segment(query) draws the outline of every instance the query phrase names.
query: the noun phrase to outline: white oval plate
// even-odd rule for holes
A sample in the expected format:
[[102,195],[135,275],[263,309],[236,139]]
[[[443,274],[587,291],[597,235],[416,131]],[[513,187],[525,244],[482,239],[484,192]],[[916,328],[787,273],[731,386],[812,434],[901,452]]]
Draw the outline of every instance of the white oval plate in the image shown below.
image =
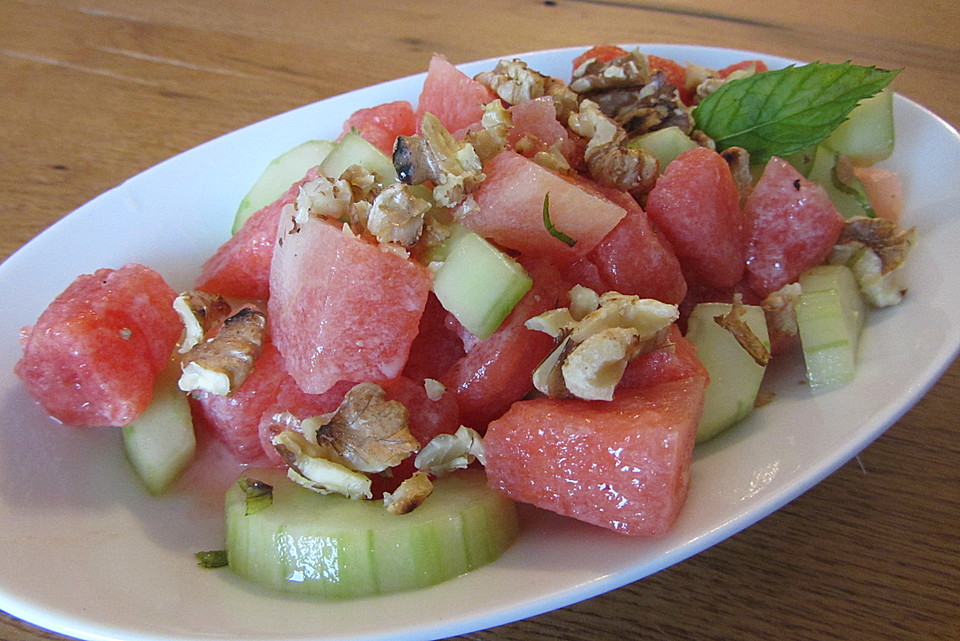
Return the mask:
[[[204,258],[227,238],[237,203],[270,159],[305,139],[337,137],[343,120],[356,109],[399,98],[415,100],[424,77],[420,74],[328,99],[258,123],[172,158],[91,201],[37,237],[0,266],[0,289],[11,304],[0,318],[0,608],[43,627],[78,638],[166,641],[188,640],[433,639],[487,628],[559,608],[630,583],[697,553],[747,527],[802,493],[856,454],[914,404],[952,361],[960,345],[960,266],[954,246],[960,235],[960,187],[952,173],[960,163],[960,138],[955,130],[922,107],[897,96],[897,153],[883,165],[902,172],[906,190],[906,223],[918,227],[920,241],[908,265],[909,296],[899,308],[872,314],[864,335],[857,379],[841,390],[813,397],[799,382],[803,377],[800,359],[781,365],[774,374],[775,400],[740,426],[696,451],[690,497],[673,531],[661,539],[634,539],[532,509],[524,510],[524,526],[518,542],[495,564],[430,589],[350,602],[317,602],[269,594],[234,578],[228,571],[203,571],[196,566],[193,552],[222,547],[221,486],[188,489],[192,474],[164,499],[148,498],[125,463],[117,430],[68,428],[52,422],[30,399],[11,370],[19,355],[18,334],[77,274],[136,260],[159,269],[176,289],[188,289]],[[716,68],[747,58],[764,57],[773,68],[792,62],[749,52],[685,46],[640,45],[645,52]],[[584,49],[564,49],[518,55],[540,71],[568,79],[571,59]],[[493,67],[490,59],[463,66],[468,75]]]

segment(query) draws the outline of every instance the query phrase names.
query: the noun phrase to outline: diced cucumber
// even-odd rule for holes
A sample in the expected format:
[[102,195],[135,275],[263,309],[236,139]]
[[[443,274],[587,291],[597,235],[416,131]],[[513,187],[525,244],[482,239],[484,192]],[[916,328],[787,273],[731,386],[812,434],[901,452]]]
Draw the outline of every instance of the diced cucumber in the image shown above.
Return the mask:
[[[687,338],[697,347],[697,355],[708,371],[710,380],[705,392],[703,415],[697,429],[697,443],[702,443],[740,421],[752,411],[766,368],[756,362],[738,342],[734,336],[715,322],[714,318],[729,313],[733,305],[725,303],[700,303],[693,310],[688,319]],[[764,312],[759,306],[743,305],[743,320],[760,341],[769,349],[770,345]]]
[[668,127],[644,134],[630,140],[627,146],[631,148],[642,149],[654,156],[658,161],[661,174],[668,164],[682,153],[698,145],[678,127]]
[[531,287],[532,280],[520,264],[473,231],[465,230],[446,240],[446,256],[434,274],[433,291],[445,309],[454,315],[461,324],[474,335],[482,339],[492,334]]
[[783,159],[789,163],[803,176],[808,177],[813,166],[816,150],[816,146],[814,146],[794,153],[787,156]]
[[310,169],[320,165],[337,143],[323,140],[312,140],[298,145],[271,161],[241,202],[235,216],[232,233],[236,233],[241,228],[248,218],[261,209],[277,200],[296,182],[303,178]]
[[852,379],[855,375],[857,349],[865,315],[865,305],[854,276],[850,269],[843,265],[822,265],[806,271],[799,277],[802,291],[796,306],[796,317],[806,368],[808,383],[816,390],[827,389],[841,385]]
[[332,178],[338,178],[349,166],[358,165],[374,174],[382,187],[399,181],[392,160],[376,147],[354,130],[344,135],[338,142],[336,146],[319,166],[323,174]]
[[887,158],[892,154],[895,144],[895,135],[893,105],[893,91],[888,87],[872,97],[864,100],[849,114],[848,119],[836,128],[826,141],[827,145],[838,152],[847,156],[857,166],[868,166]]
[[380,501],[354,501],[339,495],[321,495],[290,482],[280,470],[248,470],[243,476],[256,478],[273,486],[272,505],[246,517],[245,494],[236,483],[226,494],[226,543],[230,568],[241,576],[280,591],[331,598],[351,598],[423,587],[444,581],[496,560],[513,541],[519,529],[514,503],[487,486],[483,471],[463,471],[438,479],[430,497],[414,511],[400,516],[389,514]]
[[876,217],[862,182],[851,173],[842,179],[838,167],[840,153],[822,143],[815,149],[813,162],[808,173],[808,177],[822,186],[827,192],[838,212],[845,218],[860,216]]
[[132,422],[122,428],[123,441],[126,454],[138,476],[151,494],[158,495],[163,494],[195,455],[196,442],[188,399],[179,388],[177,383],[181,372],[179,359],[172,359],[170,364],[160,375],[155,385],[153,400],[144,412]]

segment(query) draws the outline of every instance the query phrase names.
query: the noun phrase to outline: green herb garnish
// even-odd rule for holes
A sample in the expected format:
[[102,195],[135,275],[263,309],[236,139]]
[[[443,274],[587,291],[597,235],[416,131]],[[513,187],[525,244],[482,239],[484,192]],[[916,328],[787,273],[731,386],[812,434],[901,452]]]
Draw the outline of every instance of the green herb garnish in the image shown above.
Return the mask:
[[246,506],[245,515],[249,516],[258,512],[268,507],[272,504],[273,496],[273,487],[267,483],[248,477],[244,477],[236,482],[245,494],[245,502]]
[[551,220],[549,210],[549,193],[547,193],[544,198],[543,207],[543,222],[544,226],[550,234],[570,247],[573,247],[577,241],[561,231],[554,226]]
[[743,147],[749,152],[753,163],[763,163],[772,156],[786,156],[821,142],[842,122],[859,102],[876,94],[892,81],[899,71],[843,63],[839,64],[814,63],[765,72],[726,83],[700,103],[693,112],[697,127],[713,139],[719,151],[734,146]]
[[195,553],[195,557],[200,567],[207,569],[213,569],[228,566],[228,556],[226,550],[213,550],[211,551],[204,551]]

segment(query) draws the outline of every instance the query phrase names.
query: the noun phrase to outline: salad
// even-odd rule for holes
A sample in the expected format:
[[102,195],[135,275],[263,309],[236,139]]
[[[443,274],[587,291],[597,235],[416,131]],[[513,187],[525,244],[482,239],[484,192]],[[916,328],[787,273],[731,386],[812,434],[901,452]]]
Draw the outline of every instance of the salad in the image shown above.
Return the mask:
[[[573,62],[569,84],[542,76],[519,61],[506,61],[474,80],[434,57],[418,106],[392,103],[356,113],[340,141],[316,141],[279,158],[252,190],[274,192],[263,207],[240,206],[235,236],[207,263],[195,292],[173,292],[141,266],[96,274],[59,298],[24,336],[25,355],[17,370],[42,402],[75,377],[52,380],[65,361],[49,336],[99,335],[102,325],[63,328],[77,302],[90,308],[91,291],[110,291],[95,312],[117,323],[111,342],[140,351],[147,385],[118,400],[102,377],[90,395],[111,410],[108,424],[124,426],[130,456],[154,491],[162,491],[189,460],[194,423],[224,439],[243,463],[290,471],[246,473],[228,495],[228,553],[231,567],[269,584],[325,585],[324,574],[303,559],[317,553],[316,534],[349,522],[346,548],[371,559],[370,537],[385,531],[382,508],[338,496],[385,496],[400,530],[385,535],[383,546],[410,545],[412,562],[403,568],[395,553],[358,569],[347,596],[430,583],[496,557],[515,536],[516,523],[505,495],[627,533],[657,536],[669,528],[683,503],[693,443],[737,423],[755,402],[767,362],[800,341],[814,387],[849,381],[865,305],[895,305],[903,294],[894,278],[912,239],[883,204],[896,198],[895,176],[863,170],[892,150],[887,72],[848,65],[812,65],[782,72],[766,72],[759,60],[716,71],[608,47],[597,47]],[[599,460],[607,434],[569,429],[600,420],[642,459],[662,461],[662,473],[626,469],[643,486],[636,496],[603,479],[616,510],[602,505],[591,485],[595,469],[622,470],[626,459]],[[784,136],[812,112],[742,116],[749,97],[760,95],[767,106],[788,95],[829,115],[799,136]],[[312,518],[316,502],[378,511],[350,516],[276,543],[275,533]],[[269,232],[265,295],[257,257],[258,223]],[[152,391],[175,343],[174,386],[161,376],[163,395]],[[481,459],[493,490],[472,474],[446,474]],[[430,507],[458,514],[457,526],[448,532]],[[171,415],[183,429],[156,439],[155,425],[169,429]],[[130,300],[154,296],[135,317],[129,313]],[[443,113],[452,86],[464,100]],[[738,372],[717,399],[723,370]],[[557,490],[558,473],[577,490],[569,495]],[[466,530],[474,539],[454,546],[443,545]],[[877,184],[888,185],[888,199],[868,195]],[[783,237],[782,226],[800,235],[801,244]],[[391,149],[375,148],[384,129]],[[253,414],[253,432],[237,429]],[[577,464],[559,470],[560,454]],[[277,403],[253,407],[268,395]],[[645,440],[636,435],[641,414]]]

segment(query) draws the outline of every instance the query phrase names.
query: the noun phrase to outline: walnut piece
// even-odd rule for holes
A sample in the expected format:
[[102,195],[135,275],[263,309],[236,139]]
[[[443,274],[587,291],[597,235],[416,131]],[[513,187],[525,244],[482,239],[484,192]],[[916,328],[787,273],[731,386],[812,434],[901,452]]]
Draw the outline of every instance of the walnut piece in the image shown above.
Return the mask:
[[266,328],[266,315],[254,307],[245,307],[225,320],[220,330],[211,338],[195,346],[184,355],[181,364],[182,372],[178,385],[183,392],[202,391],[221,396],[228,396],[241,386],[252,371],[255,363],[261,354]]
[[899,282],[899,271],[916,239],[916,234],[913,228],[905,230],[892,221],[881,218],[855,217],[848,219],[827,261],[833,264],[845,264],[851,268],[857,280],[859,288],[868,302],[875,307],[884,307],[900,304],[905,291]]
[[759,366],[764,367],[769,363],[771,356],[770,351],[756,335],[743,318],[744,309],[741,294],[736,294],[734,298],[730,311],[726,314],[715,316],[714,320],[717,324],[730,333]]
[[471,428],[460,426],[454,434],[439,434],[428,442],[417,454],[414,462],[417,469],[437,476],[441,476],[459,469],[467,468],[475,459],[485,464],[483,444],[480,434]]
[[315,441],[321,445],[328,445],[347,461],[352,469],[363,472],[380,472],[397,465],[420,448],[420,444],[410,432],[408,425],[409,416],[406,407],[398,401],[387,400],[385,391],[378,384],[366,382],[354,386],[345,396],[335,413],[321,418],[322,424],[316,426]]
[[408,514],[418,507],[429,497],[433,490],[433,485],[427,473],[417,471],[402,482],[393,493],[384,493],[383,498],[384,506],[389,513],[396,515]]
[[[655,300],[623,295],[616,292],[608,292],[598,297],[598,307],[577,320],[569,313],[570,321],[559,329],[560,343],[534,372],[533,381],[537,390],[553,398],[575,397],[590,400],[611,400],[628,362],[638,356],[666,346],[669,328],[679,317],[678,307]],[[562,313],[552,309],[547,316],[563,317]],[[537,329],[539,323],[528,321],[528,327]]]
[[576,111],[579,100],[576,93],[560,80],[540,73],[530,68],[525,62],[518,60],[501,60],[493,70],[479,73],[474,79],[491,88],[507,105],[515,105],[525,101],[544,97],[551,98],[559,120],[564,123],[571,113]]
[[231,307],[222,296],[196,290],[180,293],[173,303],[173,307],[181,319],[184,325],[184,334],[178,351],[182,354],[189,352],[192,348],[205,339],[208,333],[219,326],[230,314]]
[[366,216],[366,228],[382,243],[396,243],[406,248],[418,243],[423,230],[425,214],[431,207],[430,203],[410,193],[409,186],[402,183],[394,183],[383,190],[376,196]]
[[649,61],[646,55],[636,49],[631,52],[608,61],[602,61],[592,58],[585,61],[574,71],[569,86],[571,90],[579,94],[586,94],[616,88],[636,88],[641,87],[649,81],[650,73]]
[[369,477],[331,459],[330,450],[311,442],[302,434],[293,430],[282,430],[272,438],[273,445],[289,467],[287,474],[288,478],[302,486],[321,494],[338,493],[352,499],[372,498],[372,482]]
[[647,193],[654,185],[659,172],[659,164],[656,158],[644,150],[627,148],[627,136],[626,131],[602,112],[597,104],[590,100],[582,100],[577,113],[571,115],[568,124],[573,131],[589,139],[584,152],[584,158],[590,175],[603,184],[627,191],[642,193]]

